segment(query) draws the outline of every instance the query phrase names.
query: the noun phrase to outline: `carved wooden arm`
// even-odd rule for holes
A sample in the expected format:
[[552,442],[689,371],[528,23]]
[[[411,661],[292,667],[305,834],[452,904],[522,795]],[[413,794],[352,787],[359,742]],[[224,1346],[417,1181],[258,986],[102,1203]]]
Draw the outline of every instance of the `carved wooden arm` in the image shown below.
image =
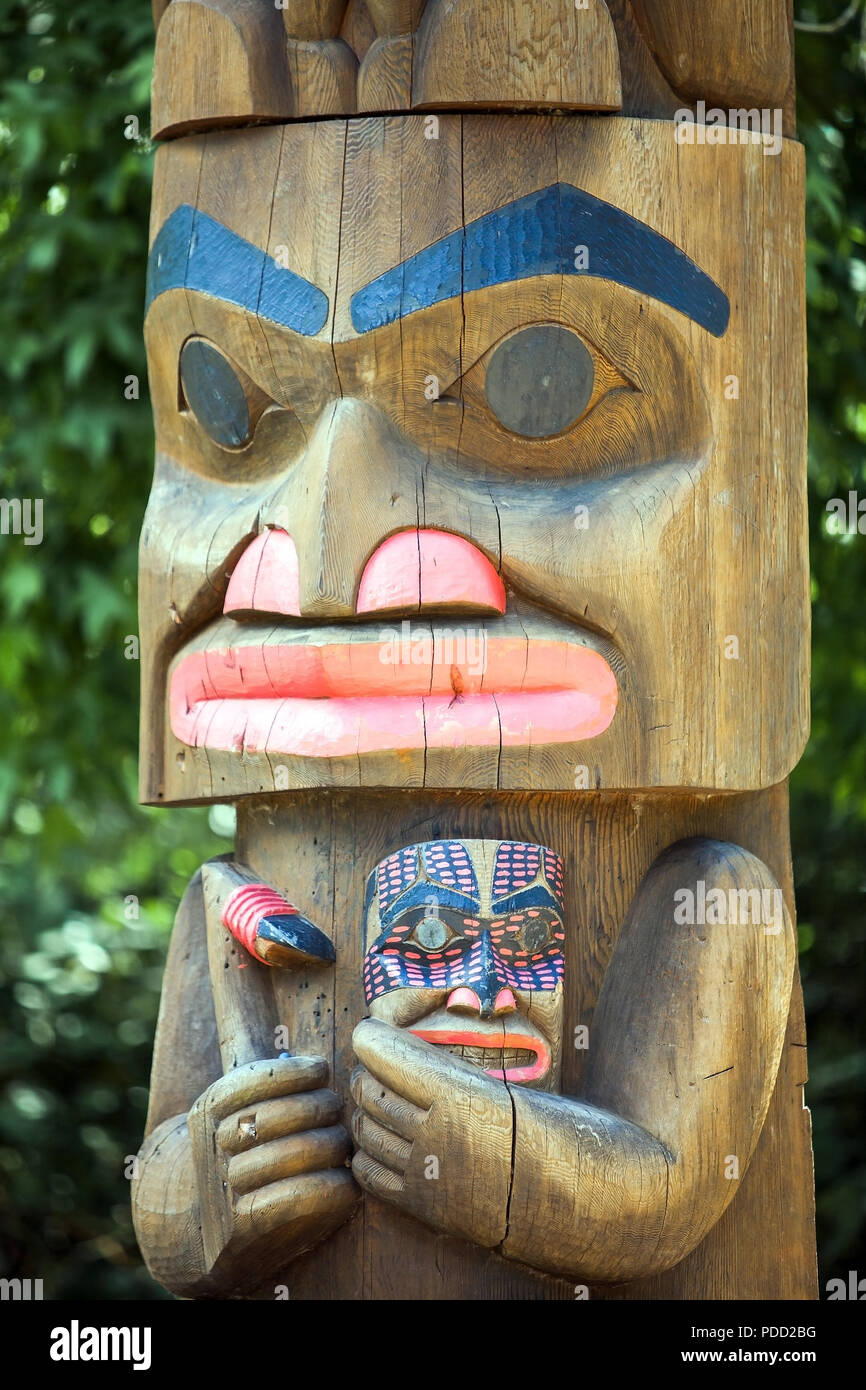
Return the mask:
[[[308,922],[294,927],[272,911],[280,902],[272,893],[271,915],[263,919],[255,889],[233,865],[209,864],[192,882],[178,912],[167,963],[154,1058],[149,1116],[132,1195],[135,1232],[151,1275],[182,1297],[228,1297],[254,1293],[343,1222],[357,1202],[357,1189],[345,1165],[348,1137],[341,1123],[341,1099],[326,1087],[329,1070],[323,1058],[274,1056],[274,1004],[268,969],[237,946],[240,939],[262,960],[270,956],[285,965],[309,951],[326,961],[330,945]],[[223,925],[226,901],[232,893],[243,895],[231,933]]]

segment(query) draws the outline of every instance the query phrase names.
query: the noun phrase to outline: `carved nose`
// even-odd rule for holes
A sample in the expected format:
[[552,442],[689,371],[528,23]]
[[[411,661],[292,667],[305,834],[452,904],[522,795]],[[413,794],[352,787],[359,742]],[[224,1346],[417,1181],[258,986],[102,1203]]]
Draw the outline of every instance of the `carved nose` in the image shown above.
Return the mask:
[[517,1011],[517,1001],[513,991],[506,985],[504,967],[488,932],[482,932],[479,943],[470,954],[466,965],[472,983],[457,987],[451,992],[445,1006],[451,1012],[476,1014],[485,1020]]
[[485,1005],[474,989],[467,987],[459,987],[450,994],[445,1007],[451,1012],[477,1014],[482,1017],[500,1016],[516,1011],[517,1007],[516,997],[510,988],[500,988],[492,1001]]
[[355,615],[359,581],[367,561],[388,531],[396,533],[417,523],[416,468],[420,467],[420,457],[389,418],[369,403],[350,397],[329,404],[322,412],[301,458],[287,470],[262,510],[262,521],[280,526],[292,536],[298,555],[298,592],[300,616],[313,621],[347,621]]
[[[288,469],[262,508],[262,520],[272,528],[252,540],[237,564],[226,595],[224,611],[284,614],[316,621],[346,621],[357,615],[392,613],[414,614],[435,608],[499,614],[505,612],[505,591],[500,575],[486,555],[471,542],[448,531],[419,528],[415,476],[422,457],[384,414],[366,402],[347,397],[324,410],[301,459]],[[359,499],[358,478],[360,459],[364,459],[370,505]]]

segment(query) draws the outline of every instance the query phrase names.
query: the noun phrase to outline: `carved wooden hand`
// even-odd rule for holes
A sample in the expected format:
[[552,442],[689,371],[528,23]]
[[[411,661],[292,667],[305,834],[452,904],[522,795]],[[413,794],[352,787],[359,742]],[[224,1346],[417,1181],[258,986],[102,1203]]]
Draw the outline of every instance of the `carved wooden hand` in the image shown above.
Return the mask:
[[340,1121],[342,1107],[339,1097],[325,1087],[329,1070],[322,1058],[296,1057],[255,1062],[216,1081],[193,1106],[188,1119],[194,1173],[202,1224],[204,1261],[208,1273],[218,1278],[222,1289],[246,1286],[284,1268],[295,1257],[320,1241],[345,1220],[357,1201],[357,1191],[345,1164],[348,1153],[348,1136]]
[[[273,1039],[274,1005],[268,967],[261,962],[264,951],[280,960],[333,958],[329,942],[275,893],[253,883],[244,867],[220,861],[203,868],[203,889],[192,896],[199,913],[179,914],[177,947],[168,969],[180,968],[174,986],[190,1011],[201,1005],[202,967],[209,968],[219,1052],[204,1061],[214,1078],[184,1114],[174,1115],[151,1130],[139,1156],[140,1170],[132,1195],[138,1241],[152,1274],[175,1293],[192,1297],[243,1295],[257,1290],[279,1275],[293,1259],[326,1237],[349,1216],[360,1195],[346,1164],[350,1149],[339,1096],[327,1088],[328,1064],[317,1056],[266,1056]],[[173,1039],[161,1038],[155,1068],[154,1120],[171,1105],[173,1082],[162,1079],[167,1052],[175,1062]],[[247,940],[251,956],[237,946],[240,939]]]
[[341,1099],[322,1085],[327,1079],[327,1064],[319,1058],[297,1057],[255,1062],[215,1081],[187,1114],[165,1122],[147,1138],[140,1155],[140,1174],[134,1195],[137,1233],[151,1273],[174,1292],[187,1297],[249,1293],[279,1275],[293,1259],[325,1238],[348,1217],[357,1200],[357,1189],[345,1165],[349,1137],[340,1122]]
[[505,1239],[513,1122],[509,1089],[472,1066],[402,1030],[371,1018],[360,1023],[353,1034],[353,1047],[362,1064],[353,1075],[352,1094],[358,1106],[351,1125],[357,1148],[352,1171],[365,1188],[440,1230],[491,1248]]

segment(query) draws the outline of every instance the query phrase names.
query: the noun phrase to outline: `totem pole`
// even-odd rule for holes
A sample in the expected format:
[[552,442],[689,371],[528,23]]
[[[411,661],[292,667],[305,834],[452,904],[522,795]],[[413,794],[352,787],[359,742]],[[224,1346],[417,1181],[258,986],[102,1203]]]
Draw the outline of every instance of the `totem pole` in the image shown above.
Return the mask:
[[235,803],[237,851],[202,868],[181,903],[167,963],[133,1215],[152,1275],[181,1297],[329,1299],[808,1299],[817,1295],[803,1013],[796,963],[786,783],[807,739],[808,601],[805,489],[803,155],[793,136],[792,19],[786,0],[158,0],[153,115],[157,151],[146,326],[158,459],[141,544],[142,796],[150,804]]

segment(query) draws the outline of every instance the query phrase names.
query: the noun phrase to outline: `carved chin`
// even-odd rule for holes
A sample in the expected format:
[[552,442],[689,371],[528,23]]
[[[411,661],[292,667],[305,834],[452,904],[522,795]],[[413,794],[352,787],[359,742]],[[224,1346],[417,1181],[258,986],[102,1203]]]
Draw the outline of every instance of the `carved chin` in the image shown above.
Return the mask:
[[550,1045],[537,1029],[524,1017],[515,1015],[489,1022],[466,1019],[465,1023],[451,1014],[439,1011],[410,1030],[414,1035],[459,1057],[482,1070],[489,1076],[515,1084],[536,1085],[544,1079],[550,1070],[552,1061]]

